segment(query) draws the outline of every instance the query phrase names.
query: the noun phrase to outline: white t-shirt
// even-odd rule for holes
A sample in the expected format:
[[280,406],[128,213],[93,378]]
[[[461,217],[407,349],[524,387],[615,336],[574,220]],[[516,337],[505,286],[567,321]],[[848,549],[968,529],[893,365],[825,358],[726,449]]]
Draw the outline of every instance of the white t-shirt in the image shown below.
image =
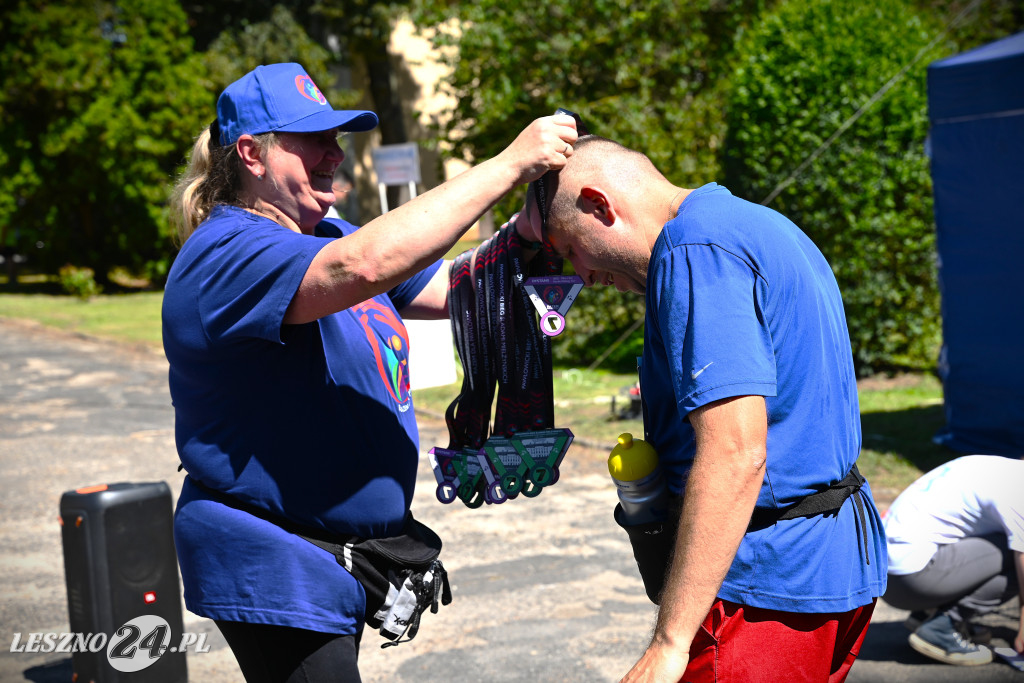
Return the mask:
[[1024,553],[1024,460],[999,456],[971,455],[958,458],[925,474],[900,494],[890,507],[884,519],[889,555],[888,574],[901,575],[914,573],[924,568],[941,545],[953,543],[967,537],[975,537],[997,532],[1006,534],[1010,549]]

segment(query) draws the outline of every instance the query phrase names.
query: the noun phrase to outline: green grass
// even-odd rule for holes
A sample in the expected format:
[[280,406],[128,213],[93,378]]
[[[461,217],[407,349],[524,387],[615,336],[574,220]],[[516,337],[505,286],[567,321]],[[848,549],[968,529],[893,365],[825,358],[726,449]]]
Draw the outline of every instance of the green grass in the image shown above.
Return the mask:
[[[609,449],[614,445],[619,434],[628,431],[638,436],[642,434],[642,422],[638,419],[617,419],[612,414],[612,397],[616,397],[616,405],[619,410],[628,404],[628,399],[622,390],[635,382],[635,376],[606,372],[555,368],[554,375],[555,417],[556,425],[569,427],[578,440],[597,445],[607,444]],[[458,394],[461,387],[461,379],[453,385],[416,390],[412,393],[417,409],[432,415],[443,415],[448,406]]]
[[945,423],[941,383],[934,376],[927,374],[914,374],[885,379],[871,379],[862,381],[859,386],[863,439],[863,448],[859,465],[863,474],[872,480],[872,485],[881,498],[894,496],[923,473],[961,454],[933,443],[932,438]]
[[[932,438],[944,423],[941,384],[933,376],[925,374],[906,374],[890,378],[881,377],[864,380],[859,385],[863,438],[863,449],[858,463],[859,469],[870,480],[877,499],[887,503],[923,473],[961,454],[934,444]],[[638,435],[643,433],[641,419],[618,419],[612,415],[612,396],[621,410],[629,400],[623,391],[635,381],[635,375],[573,369],[556,369],[554,376],[556,425],[569,427],[580,442],[608,450],[614,445],[619,434],[629,432]],[[448,386],[414,391],[417,409],[436,416],[441,415],[460,390],[461,381]]]
[[99,295],[87,301],[64,295],[42,294],[0,294],[0,317],[31,319],[55,328],[131,343],[140,343],[159,349],[161,345],[161,329],[160,310],[163,292],[139,292],[141,293]]
[[[944,423],[941,385],[932,375],[914,374],[864,380],[859,385],[864,447],[859,463],[861,471],[869,478],[879,500],[890,500],[922,473],[960,454],[934,444],[931,439]],[[32,319],[49,326],[124,342],[141,343],[160,349],[160,310],[162,292],[147,292],[100,295],[89,301],[49,293],[7,293],[12,290],[0,281],[0,316]],[[612,414],[612,397],[620,409],[629,401],[624,391],[635,381],[635,375],[577,369],[555,369],[556,425],[570,427],[580,442],[610,449],[620,432],[643,433],[640,419],[619,419]],[[441,416],[458,393],[460,384],[414,391],[417,408],[429,415]],[[52,290],[52,283],[44,282],[18,288],[35,292]]]

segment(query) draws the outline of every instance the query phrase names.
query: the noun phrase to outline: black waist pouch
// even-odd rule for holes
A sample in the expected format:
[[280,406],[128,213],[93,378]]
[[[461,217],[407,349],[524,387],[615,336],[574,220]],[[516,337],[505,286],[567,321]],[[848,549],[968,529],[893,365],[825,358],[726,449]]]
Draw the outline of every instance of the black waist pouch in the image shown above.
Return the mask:
[[446,571],[439,557],[443,542],[430,528],[414,519],[411,514],[407,518],[402,534],[391,537],[364,539],[354,537],[340,544],[321,537],[298,534],[310,542],[334,554],[339,564],[351,573],[363,586],[366,598],[365,621],[393,643],[384,643],[384,647],[412,639],[418,631],[422,613],[429,607],[432,613],[437,613],[439,604],[446,605],[451,603],[452,597]]
[[365,622],[393,642],[385,643],[382,648],[411,640],[418,632],[421,615],[428,607],[436,614],[439,605],[451,604],[452,596],[446,572],[439,558],[443,543],[435,532],[408,513],[401,533],[390,537],[367,539],[354,536],[343,536],[302,526],[276,516],[263,509],[212,489],[190,477],[193,484],[226,504],[270,522],[333,554],[338,563],[351,573],[363,586],[366,599]]
[[632,547],[634,557],[648,597],[655,604],[659,604],[660,595],[675,544],[681,500],[671,505],[669,518],[665,520],[634,525],[628,525],[623,522],[621,504],[617,504],[614,511],[615,522],[626,532]]

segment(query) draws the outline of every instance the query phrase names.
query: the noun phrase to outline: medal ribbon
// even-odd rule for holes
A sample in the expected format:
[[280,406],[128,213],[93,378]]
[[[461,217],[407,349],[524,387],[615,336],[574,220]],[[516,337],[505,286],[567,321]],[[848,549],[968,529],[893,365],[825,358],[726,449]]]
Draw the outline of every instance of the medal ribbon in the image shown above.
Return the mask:
[[524,243],[511,225],[477,247],[458,256],[450,267],[448,298],[454,340],[464,371],[461,392],[446,411],[451,450],[480,449],[492,432],[490,416],[497,384],[497,399],[493,424],[493,434],[509,436],[522,431],[552,428],[554,424],[553,388],[550,339],[540,331],[533,304],[523,284],[527,278],[553,275],[561,272],[562,260],[547,250],[542,250],[527,264],[524,257]]

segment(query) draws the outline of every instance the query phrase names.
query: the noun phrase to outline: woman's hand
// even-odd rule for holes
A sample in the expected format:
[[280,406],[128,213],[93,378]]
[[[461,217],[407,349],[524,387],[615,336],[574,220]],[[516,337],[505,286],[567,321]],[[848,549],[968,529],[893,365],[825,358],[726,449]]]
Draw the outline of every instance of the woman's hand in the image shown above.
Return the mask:
[[565,166],[567,159],[572,153],[572,145],[577,139],[575,119],[569,115],[559,114],[537,119],[524,129],[509,146],[498,155],[496,159],[509,164],[517,175],[516,185],[537,179],[549,170],[558,170]]

